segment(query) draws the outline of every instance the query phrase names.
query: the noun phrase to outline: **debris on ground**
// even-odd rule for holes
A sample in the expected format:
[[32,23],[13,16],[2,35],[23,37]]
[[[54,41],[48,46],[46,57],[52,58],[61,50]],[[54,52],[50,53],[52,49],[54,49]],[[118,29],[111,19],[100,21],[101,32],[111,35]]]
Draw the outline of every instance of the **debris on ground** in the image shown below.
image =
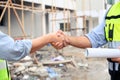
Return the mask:
[[[50,47],[48,48],[44,48],[38,51],[37,51],[35,55],[31,55],[27,56],[21,60],[16,62],[9,62],[9,67],[11,74],[12,80],[104,80],[108,80],[109,78],[109,76],[107,72],[107,65],[105,59],[86,59],[83,54],[84,50],[79,49],[72,47],[71,46],[69,50],[68,48],[60,51],[56,51],[56,50]],[[99,74],[99,76],[95,76],[98,72]],[[102,76],[104,79],[101,79]],[[72,51],[71,49],[72,48]],[[99,78],[100,76],[100,79]]]

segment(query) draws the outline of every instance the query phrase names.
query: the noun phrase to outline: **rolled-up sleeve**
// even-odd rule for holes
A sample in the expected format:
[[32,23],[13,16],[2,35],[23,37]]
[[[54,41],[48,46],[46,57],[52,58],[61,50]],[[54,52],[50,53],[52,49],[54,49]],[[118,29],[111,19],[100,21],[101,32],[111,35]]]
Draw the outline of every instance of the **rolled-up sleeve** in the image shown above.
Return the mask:
[[31,40],[20,40],[14,41],[12,38],[5,34],[1,32],[0,33],[0,58],[3,59],[8,60],[15,61],[19,60],[23,58],[30,53],[31,47],[32,47],[32,43]]
[[105,24],[105,20],[104,20],[100,23],[102,24],[100,24],[89,33],[84,36],[87,36],[90,41],[93,48],[99,47],[105,44],[106,42],[104,30]]

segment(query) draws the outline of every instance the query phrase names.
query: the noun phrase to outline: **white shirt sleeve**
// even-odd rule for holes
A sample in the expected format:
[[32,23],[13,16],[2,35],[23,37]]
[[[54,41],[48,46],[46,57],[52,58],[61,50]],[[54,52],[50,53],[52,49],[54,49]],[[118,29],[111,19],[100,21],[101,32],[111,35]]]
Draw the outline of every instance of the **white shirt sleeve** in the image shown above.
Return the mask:
[[104,29],[105,25],[105,18],[102,22],[89,33],[84,36],[87,36],[91,43],[93,48],[99,47],[105,44],[106,43],[107,43],[106,39],[105,38],[105,33]]
[[29,54],[32,46],[32,44],[31,40],[20,40],[14,41],[12,38],[5,34],[1,32],[0,33],[0,58],[2,59],[14,61],[19,60]]

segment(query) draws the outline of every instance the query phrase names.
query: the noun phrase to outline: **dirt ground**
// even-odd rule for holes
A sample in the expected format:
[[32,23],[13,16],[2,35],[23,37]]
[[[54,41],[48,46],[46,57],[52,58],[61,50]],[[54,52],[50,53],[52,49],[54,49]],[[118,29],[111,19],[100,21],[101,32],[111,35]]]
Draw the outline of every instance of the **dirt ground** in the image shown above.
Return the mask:
[[85,58],[84,53],[85,49],[76,48],[71,46],[69,46],[61,50],[58,51],[60,52],[65,56],[69,57],[70,56],[74,57],[74,59],[79,68],[77,69],[67,69],[66,74],[67,75],[68,73],[69,77],[63,77],[63,79],[61,78],[60,80],[110,80],[110,77],[108,73],[108,64],[106,59],[104,58],[90,58],[86,59],[86,56]]
[[[54,65],[56,66],[51,66],[51,64],[47,65],[42,65],[45,67],[49,67],[55,70],[57,74],[57,77],[56,78],[52,78],[48,76],[47,78],[41,79],[40,77],[42,75],[47,75],[45,74],[40,74],[40,76],[38,77],[33,75],[30,75],[30,72],[26,70],[29,70],[30,68],[35,69],[33,68],[37,67],[37,71],[33,70],[32,71],[36,74],[39,69],[42,70],[42,68],[38,66],[36,66],[36,64],[31,63],[34,61],[23,62],[23,61],[18,63],[23,65],[26,64],[27,66],[28,67],[24,66],[20,66],[17,68],[13,67],[13,65],[14,63],[11,64],[11,72],[13,72],[13,73],[12,75],[16,77],[13,78],[13,80],[110,80],[110,77],[108,73],[108,67],[107,69],[108,65],[106,64],[108,64],[105,58],[86,58],[84,55],[84,53],[85,49],[76,48],[71,46],[69,46],[61,50],[57,50],[55,49],[51,46],[45,46],[45,47],[41,49],[41,50],[37,52],[41,54],[39,55],[37,55],[39,59],[38,59],[42,64],[42,60],[44,62],[51,59],[51,58],[54,53],[54,55],[57,54],[58,56],[58,53],[63,56],[64,60],[71,60],[72,58],[72,65],[67,63],[68,64],[63,64],[62,66]],[[27,78],[23,79],[25,78],[22,78],[27,76],[29,78],[25,79]],[[17,69],[17,73],[14,73],[15,72]],[[32,64],[29,66],[27,65]],[[39,75],[38,73],[37,75]]]

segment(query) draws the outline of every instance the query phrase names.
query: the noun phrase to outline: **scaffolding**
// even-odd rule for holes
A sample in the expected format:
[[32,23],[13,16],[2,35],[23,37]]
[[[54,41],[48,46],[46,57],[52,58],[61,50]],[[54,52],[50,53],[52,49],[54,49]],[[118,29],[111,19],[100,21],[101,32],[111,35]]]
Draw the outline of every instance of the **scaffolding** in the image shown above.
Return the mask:
[[[67,24],[65,24],[67,20],[67,23],[70,23],[70,19],[73,18],[75,18],[76,20],[76,25],[75,30],[77,31],[79,29],[77,23],[79,22],[77,22],[77,18],[80,18],[84,16],[77,16],[76,13],[76,9],[75,4],[72,4],[72,5],[74,9],[74,14],[72,17],[70,14],[70,10],[65,7],[69,5],[68,2],[68,0],[64,0],[64,7],[62,11],[63,12],[64,18],[58,19],[56,19],[56,17],[57,13],[62,12],[58,10],[57,9],[55,0],[52,0],[52,2],[51,9],[44,9],[40,6],[41,7],[36,7],[34,1],[35,0],[32,0],[31,5],[28,5],[30,6],[23,4],[26,2],[23,0],[0,0],[0,7],[4,8],[3,9],[3,10],[0,17],[0,23],[6,11],[8,12],[8,35],[12,36],[11,35],[11,9],[13,9],[14,14],[18,22],[23,35],[21,36],[24,38],[28,37],[27,36],[26,31],[25,33],[25,28],[24,24],[25,26],[24,20],[24,18],[25,20],[24,15],[25,17],[24,12],[27,11],[31,12],[32,16],[31,17],[32,22],[31,24],[32,26],[31,32],[33,31],[32,29],[34,29],[34,23],[35,25],[34,18],[35,18],[34,15],[35,13],[39,13],[38,14],[42,12],[43,13],[50,13],[48,12],[52,13],[52,21],[51,19],[52,23],[52,31],[54,31],[54,28],[56,24],[56,21],[63,20],[64,22],[64,32],[67,25],[67,27],[70,27],[70,24],[65,25]],[[17,10],[21,10],[21,15],[22,15],[20,18],[18,13]],[[38,4],[41,5],[43,4]],[[72,30],[71,28],[70,31]],[[32,33],[31,34],[32,36]]]
[[[17,2],[13,2],[12,0],[6,0],[8,1],[2,0],[4,1],[0,1],[0,7],[3,7],[3,10],[0,17],[0,23],[4,15],[6,10],[8,9],[8,35],[11,35],[11,29],[10,31],[11,26],[11,22],[10,17],[11,19],[10,14],[11,16],[11,11],[9,10],[13,9],[14,15],[15,15],[20,26],[21,30],[23,34],[23,36],[25,39],[27,35],[26,34],[24,27],[24,11],[30,11],[32,13],[32,17],[31,15],[32,19],[31,17],[33,23],[31,23],[33,26],[34,22],[33,20],[34,16],[34,13],[38,12],[36,13],[38,13],[44,10],[41,10],[43,9],[34,6],[35,3],[32,1],[32,5],[30,6],[24,5],[24,1],[22,0],[21,1],[19,0],[17,4]],[[18,16],[17,10],[21,10],[22,18],[21,20],[19,16],[19,14]]]
[[[79,32],[79,30],[82,30],[83,33],[85,33],[85,29],[86,29],[84,24],[83,27],[84,28],[79,28],[78,22],[78,18],[82,18],[83,19],[83,23],[85,24],[84,20],[85,22],[85,16],[78,16],[76,10],[77,12],[77,7],[79,7],[75,4],[77,4],[76,1],[74,5],[74,0],[73,1],[71,6],[73,7],[73,10],[71,10],[65,7],[68,6],[69,6],[69,0],[64,0],[64,7],[62,12],[63,14],[63,18],[57,19],[55,14],[55,16],[53,15],[54,11],[55,13],[59,13],[61,11],[57,11],[56,8],[57,7],[52,7],[51,9],[52,13],[52,16],[54,16],[51,21],[52,21],[53,24],[51,25],[54,27],[57,21],[63,21],[64,22],[63,26],[64,24],[64,31],[63,29],[64,33],[66,31],[72,33],[70,32],[75,31],[75,33],[74,34]],[[74,19],[75,23],[74,22],[75,26],[74,29],[72,26],[71,28],[70,22],[71,24],[71,19]],[[51,2],[56,2],[54,0]],[[55,3],[52,4],[55,5]],[[72,11],[72,15],[71,13]],[[67,21],[67,25],[66,23]]]

